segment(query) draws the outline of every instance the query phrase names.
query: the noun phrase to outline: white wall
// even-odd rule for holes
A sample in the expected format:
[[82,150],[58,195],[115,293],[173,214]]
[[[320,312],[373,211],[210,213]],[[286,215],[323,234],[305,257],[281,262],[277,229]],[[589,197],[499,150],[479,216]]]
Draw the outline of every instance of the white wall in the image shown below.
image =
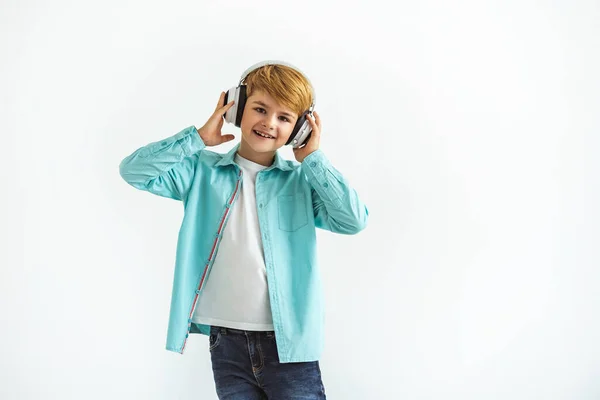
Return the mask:
[[[323,124],[322,149],[362,196],[370,211],[369,227],[357,236],[346,237],[319,231],[320,256],[327,302],[326,350],[321,363],[328,399],[584,400],[600,398],[599,203],[600,95],[600,4],[596,1],[373,1],[360,3],[255,1],[196,2],[40,2],[2,1],[0,11],[1,244],[0,261],[0,399],[215,399],[206,337],[193,335],[183,356],[164,350],[177,233],[182,215],[182,204],[133,189],[119,178],[118,162],[141,145],[172,135],[189,125],[201,126],[213,111],[220,92],[236,84],[245,68],[264,59],[282,59],[302,67],[315,84]],[[227,124],[225,131],[239,135],[239,129]],[[231,143],[214,150],[227,152]]]

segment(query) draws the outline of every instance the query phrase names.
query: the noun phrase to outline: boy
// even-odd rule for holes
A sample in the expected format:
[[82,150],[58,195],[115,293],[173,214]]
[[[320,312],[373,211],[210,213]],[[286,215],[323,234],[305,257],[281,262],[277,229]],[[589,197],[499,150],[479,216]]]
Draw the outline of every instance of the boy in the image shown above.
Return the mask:
[[245,78],[246,99],[240,123],[242,141],[225,155],[205,149],[234,139],[233,135],[222,135],[223,117],[236,101],[225,102],[225,92],[221,93],[215,112],[200,129],[191,126],[168,138],[141,147],[120,163],[120,174],[130,185],[157,195],[183,201],[184,215],[179,233],[166,349],[182,353],[190,333],[200,333],[208,336],[216,389],[219,399],[325,399],[325,393],[318,361],[324,341],[323,300],[316,254],[316,227],[343,234],[356,234],[366,226],[368,211],[348,182],[332,165],[319,148],[322,121],[316,112],[307,116],[312,132],[305,144],[293,150],[297,162],[283,160],[277,150],[287,143],[298,121],[314,103],[314,92],[307,77],[291,65],[282,63],[260,63]]

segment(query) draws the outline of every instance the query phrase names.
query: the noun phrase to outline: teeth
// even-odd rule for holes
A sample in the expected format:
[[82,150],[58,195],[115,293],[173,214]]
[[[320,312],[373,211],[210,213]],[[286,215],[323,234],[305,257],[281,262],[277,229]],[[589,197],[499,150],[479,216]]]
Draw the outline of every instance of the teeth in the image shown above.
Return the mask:
[[274,137],[267,135],[255,130],[254,132],[263,137],[264,137],[268,138],[273,139]]

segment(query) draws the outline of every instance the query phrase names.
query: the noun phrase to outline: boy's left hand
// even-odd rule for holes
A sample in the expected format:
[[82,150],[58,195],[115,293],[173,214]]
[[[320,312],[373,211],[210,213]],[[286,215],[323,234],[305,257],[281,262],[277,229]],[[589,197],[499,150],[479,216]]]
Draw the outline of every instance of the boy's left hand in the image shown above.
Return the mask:
[[314,120],[308,113],[307,120],[311,126],[312,130],[311,136],[306,144],[302,147],[293,149],[294,154],[297,161],[301,163],[308,155],[315,151],[319,148],[321,131],[321,122],[319,114],[314,110]]

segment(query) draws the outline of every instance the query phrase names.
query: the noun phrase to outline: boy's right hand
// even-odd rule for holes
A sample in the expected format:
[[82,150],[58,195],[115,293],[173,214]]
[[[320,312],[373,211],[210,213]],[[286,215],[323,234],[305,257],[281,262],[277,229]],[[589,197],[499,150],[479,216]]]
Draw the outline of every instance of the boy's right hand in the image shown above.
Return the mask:
[[225,92],[222,92],[219,99],[217,106],[214,112],[205,124],[197,130],[202,140],[206,146],[216,146],[234,139],[236,137],[232,134],[227,134],[223,135],[221,131],[223,125],[225,112],[234,104],[233,100],[224,106],[223,104],[225,96]]

